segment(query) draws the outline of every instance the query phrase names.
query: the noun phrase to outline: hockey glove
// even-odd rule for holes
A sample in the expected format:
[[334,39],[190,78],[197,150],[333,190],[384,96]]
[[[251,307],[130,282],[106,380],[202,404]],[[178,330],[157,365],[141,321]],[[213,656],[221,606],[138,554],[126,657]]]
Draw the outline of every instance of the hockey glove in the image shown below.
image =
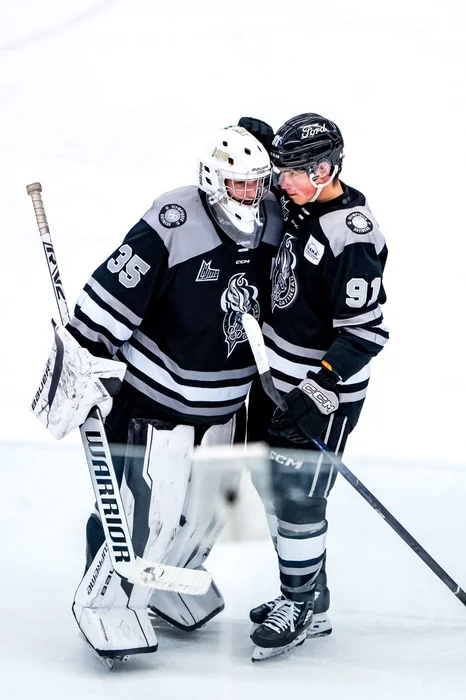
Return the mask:
[[341,378],[333,371],[323,367],[317,374],[309,372],[306,379],[284,396],[284,400],[288,407],[287,413],[277,408],[273,414],[270,433],[281,436],[291,441],[300,443],[319,438],[328,424],[329,416],[339,407],[339,400],[336,386]]
[[119,391],[127,366],[122,362],[96,357],[80,345],[65,327],[54,324],[55,342],[45,368],[40,385],[31,404],[31,410],[55,438],[60,439],[84,422],[93,407],[98,405],[103,417],[107,416],[112,407],[113,398]]
[[274,132],[271,126],[265,122],[251,117],[241,117],[238,123],[238,126],[242,127],[248,131],[251,134],[269,151],[274,137]]

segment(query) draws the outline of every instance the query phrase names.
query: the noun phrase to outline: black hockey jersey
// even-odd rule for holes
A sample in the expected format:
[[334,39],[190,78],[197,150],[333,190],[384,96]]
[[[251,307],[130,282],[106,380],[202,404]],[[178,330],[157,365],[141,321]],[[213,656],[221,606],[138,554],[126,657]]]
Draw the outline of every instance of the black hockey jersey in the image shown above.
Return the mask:
[[382,279],[387,253],[385,241],[363,194],[342,184],[344,193],[331,201],[301,206],[294,204],[285,193],[281,193],[282,210],[285,221],[285,231],[275,263],[272,282],[272,320],[263,327],[270,365],[276,386],[281,392],[288,392],[304,378],[309,370],[319,371],[322,360],[328,361],[344,381],[340,386],[340,408],[355,424],[361,409],[369,379],[369,362],[382,348],[389,338],[380,306],[386,299]]
[[269,194],[264,202],[265,221],[262,241],[256,249],[241,248],[216,227],[203,204],[204,195],[193,185],[166,193],[157,199],[149,210],[127,235],[122,244],[95,272],[85,287],[77,303],[69,328],[78,341],[96,355],[109,355],[124,361],[128,367],[120,395],[147,416],[170,418],[190,424],[225,423],[243,404],[256,368],[239,315],[248,311],[258,319],[269,305],[271,264],[279,243],[282,227],[280,208],[274,195]]

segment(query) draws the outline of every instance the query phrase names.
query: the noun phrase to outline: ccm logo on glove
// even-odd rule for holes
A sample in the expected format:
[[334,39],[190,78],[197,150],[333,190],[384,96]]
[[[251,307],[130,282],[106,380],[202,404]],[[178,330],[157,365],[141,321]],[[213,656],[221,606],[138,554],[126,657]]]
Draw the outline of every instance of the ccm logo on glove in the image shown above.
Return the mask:
[[339,405],[339,401],[335,392],[329,390],[323,391],[321,386],[311,379],[306,379],[301,382],[298,388],[313,399],[313,400],[322,414],[328,415],[336,410]]

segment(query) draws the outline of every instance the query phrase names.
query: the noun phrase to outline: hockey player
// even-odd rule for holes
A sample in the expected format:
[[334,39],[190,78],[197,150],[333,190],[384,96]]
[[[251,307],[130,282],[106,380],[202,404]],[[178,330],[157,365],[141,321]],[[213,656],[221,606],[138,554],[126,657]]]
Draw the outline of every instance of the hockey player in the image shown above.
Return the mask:
[[[98,267],[84,288],[67,329],[80,346],[99,358],[112,358],[126,364],[125,380],[104,423],[132,536],[135,555],[180,567],[200,568],[221,530],[219,499],[232,479],[220,469],[207,473],[191,473],[190,453],[196,445],[231,444],[237,412],[243,405],[256,369],[240,317],[245,311],[260,319],[262,307],[268,308],[271,262],[276,253],[282,230],[280,206],[270,191],[271,164],[266,149],[242,127],[229,127],[218,132],[199,161],[197,186],[182,187],[161,195],[111,255]],[[223,609],[223,598],[214,583],[206,596],[187,596],[127,583],[113,573],[99,515],[96,511],[87,522],[87,569],[76,593],[72,609],[83,635],[100,656],[116,658],[157,650],[157,642],[147,607],[181,629],[194,630]]]
[[[274,135],[271,126],[254,119],[242,118],[239,123],[257,136],[270,151],[274,180],[285,223],[284,234],[273,270],[272,319],[262,327],[273,378],[287,405],[287,412],[276,409],[264,395],[260,395],[261,412],[254,411],[255,397],[250,398],[250,439],[264,439],[269,428],[272,449],[273,509],[268,515],[278,554],[281,588],[279,597],[252,610],[254,652],[253,659],[262,659],[304,642],[306,636],[321,636],[332,631],[327,614],[329,599],[325,569],[327,523],[326,518],[327,498],[337,477],[334,468],[310,440],[320,438],[341,458],[348,436],[358,421],[368,386],[370,360],[381,351],[389,337],[380,306],[386,299],[382,278],[387,255],[386,244],[364,195],[340,180],[343,158],[343,138],[336,124],[318,114],[305,113],[288,120]],[[305,457],[288,458],[299,449],[310,450]]]

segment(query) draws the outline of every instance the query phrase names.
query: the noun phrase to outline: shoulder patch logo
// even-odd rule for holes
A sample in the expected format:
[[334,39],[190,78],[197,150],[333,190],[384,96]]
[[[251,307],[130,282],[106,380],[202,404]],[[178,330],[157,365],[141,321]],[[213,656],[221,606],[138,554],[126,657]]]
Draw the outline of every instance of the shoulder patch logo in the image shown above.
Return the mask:
[[162,225],[167,228],[179,227],[185,223],[187,219],[187,214],[185,209],[181,206],[177,204],[168,204],[161,208],[159,215],[159,220]]
[[197,282],[208,281],[217,281],[219,277],[220,270],[211,268],[212,261],[207,262],[203,259],[195,281]]
[[304,252],[304,257],[308,260],[314,265],[318,265],[323,255],[325,250],[325,246],[318,241],[314,239],[312,235],[311,235],[305,247]]
[[348,215],[346,219],[346,224],[350,230],[357,234],[364,234],[373,231],[373,223],[362,212],[356,211]]

